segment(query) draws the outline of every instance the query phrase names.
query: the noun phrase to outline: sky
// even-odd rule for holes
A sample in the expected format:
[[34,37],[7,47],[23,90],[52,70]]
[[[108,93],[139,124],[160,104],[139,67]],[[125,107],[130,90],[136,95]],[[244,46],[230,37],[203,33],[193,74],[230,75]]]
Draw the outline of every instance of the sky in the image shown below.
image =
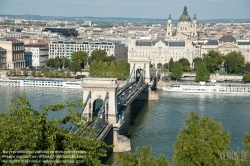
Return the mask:
[[170,13],[173,19],[179,19],[183,11],[184,6],[187,6],[188,13],[191,18],[196,14],[197,20],[202,19],[250,19],[250,0],[0,0],[0,14],[18,15],[29,14],[47,16],[63,16],[72,17],[70,16],[83,17],[87,16],[96,17],[109,17],[132,18],[144,18],[167,19]]

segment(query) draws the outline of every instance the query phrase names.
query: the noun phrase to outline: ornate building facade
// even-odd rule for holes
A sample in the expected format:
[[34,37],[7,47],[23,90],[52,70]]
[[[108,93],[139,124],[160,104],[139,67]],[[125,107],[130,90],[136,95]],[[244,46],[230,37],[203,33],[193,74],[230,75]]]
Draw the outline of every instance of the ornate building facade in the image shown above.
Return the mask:
[[246,64],[247,63],[250,63],[250,41],[248,40],[237,40],[231,35],[225,34],[227,35],[223,35],[219,40],[214,40],[206,41],[201,47],[201,53],[202,55],[207,53],[211,50],[215,50],[220,52],[225,55],[233,51],[241,52],[245,59]]
[[169,62],[170,59],[173,58],[173,61],[177,61],[182,58],[187,58],[191,65],[194,58],[198,56],[196,47],[193,44],[191,38],[197,36],[196,29],[197,26],[196,21],[196,15],[192,22],[187,12],[187,8],[185,5],[183,13],[180,17],[177,26],[176,32],[173,32],[173,26],[172,22],[171,15],[169,16],[166,28],[166,34],[165,39],[161,37],[154,40],[141,40],[131,39],[128,44],[128,60],[133,57],[149,57],[154,68],[157,68],[157,65],[160,64],[162,65]]

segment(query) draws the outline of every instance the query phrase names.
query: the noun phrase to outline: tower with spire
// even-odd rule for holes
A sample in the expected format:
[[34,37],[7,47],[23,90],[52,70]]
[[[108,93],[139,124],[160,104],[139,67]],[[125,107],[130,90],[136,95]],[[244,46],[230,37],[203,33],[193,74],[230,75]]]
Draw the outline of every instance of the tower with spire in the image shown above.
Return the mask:
[[172,36],[172,19],[170,14],[169,16],[167,24],[167,27],[166,38],[168,38]]

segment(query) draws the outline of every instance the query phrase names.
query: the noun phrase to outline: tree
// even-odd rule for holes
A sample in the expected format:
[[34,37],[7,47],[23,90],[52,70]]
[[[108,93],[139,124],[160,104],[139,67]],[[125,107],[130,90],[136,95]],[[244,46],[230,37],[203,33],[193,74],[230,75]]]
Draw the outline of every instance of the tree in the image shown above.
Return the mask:
[[37,71],[36,76],[38,77],[42,77],[42,75],[41,71]]
[[129,152],[120,153],[118,154],[119,156],[118,166],[168,166],[168,162],[169,163],[166,158],[162,155],[159,156],[159,158],[157,158],[151,155],[151,147],[147,146],[148,147],[137,147],[134,154],[132,154]]
[[99,67],[101,67],[101,72],[100,76],[103,77],[109,77],[109,67],[107,62],[103,62],[103,65]]
[[68,58],[62,57],[63,68],[67,68],[69,66],[70,62],[70,60]]
[[100,61],[105,61],[105,60],[107,56],[106,50],[94,50],[91,54],[90,58],[90,62],[95,61],[93,60]]
[[[249,154],[250,154],[250,133],[248,132],[249,133],[245,133],[243,137],[244,151]],[[243,156],[247,158],[246,159],[244,162],[245,166],[250,163],[250,156],[248,155],[249,156],[245,155],[247,156]]]
[[169,62],[169,69],[170,71],[168,72],[172,72],[172,68],[174,61],[173,63],[173,59],[172,56]]
[[77,62],[73,62],[75,61],[71,62],[70,63],[69,67],[68,67],[70,71],[74,72],[75,76],[77,71],[81,71],[81,67],[79,63]]
[[164,63],[166,64],[163,64],[163,69],[168,70],[168,63]]
[[48,59],[47,63],[46,61],[46,66],[53,67],[55,67],[54,62],[54,58],[50,58],[52,59]]
[[66,75],[64,71],[61,71],[60,73],[60,77],[63,78],[65,78]]
[[179,59],[179,61],[180,65],[181,64],[183,71],[190,71],[190,63],[187,58],[183,58]]
[[217,123],[210,117],[206,117],[202,118],[197,114],[191,111],[188,118],[185,122],[186,128],[181,130],[177,136],[177,140],[174,145],[174,157],[173,159],[176,165],[192,165],[196,166],[209,165],[227,165],[225,160],[220,159],[222,151],[230,151],[230,136],[228,131],[223,131],[221,123]]
[[196,59],[195,57],[193,61],[195,70],[196,70],[196,69],[198,65],[198,64],[202,62],[202,58],[197,57]]
[[63,62],[61,58],[57,57],[56,57],[54,61],[54,66],[57,70],[58,69],[62,68],[63,64]]
[[36,70],[32,70],[31,75],[34,77],[36,77]]
[[53,70],[49,70],[48,77],[53,78],[54,77],[54,73]]
[[220,67],[223,62],[223,57],[221,53],[217,51],[211,50],[206,54],[203,54],[203,61],[207,67],[207,69],[208,69],[210,73],[212,73],[216,70],[219,69],[219,65]]
[[162,67],[162,63],[158,63],[157,65],[157,69],[161,69]]
[[117,78],[118,73],[117,75],[116,71],[116,67],[115,63],[111,62],[110,66],[109,67],[109,74],[108,74],[110,78]]
[[90,65],[89,76],[93,77],[97,77],[98,70],[99,70],[98,66],[98,62],[95,60],[93,61],[92,61]]
[[28,75],[28,71],[26,69],[23,71],[23,74],[26,78]]
[[71,55],[71,60],[74,62],[76,62],[82,67],[80,68],[84,68],[87,62],[88,57],[88,53],[84,51],[76,51],[78,52],[73,52]]
[[109,63],[113,62],[117,61],[116,60],[115,56],[111,55],[113,56],[106,56],[104,59],[104,61]]
[[242,80],[242,81],[246,83],[250,83],[250,73],[246,73],[248,74],[244,74]]
[[177,79],[181,78],[181,77],[183,73],[183,71],[181,65],[177,60],[176,62],[174,62],[171,69],[172,75],[176,80],[177,82]]
[[210,73],[207,69],[206,65],[203,63],[199,63],[196,70],[196,76],[195,80],[198,81],[205,81],[205,82],[209,80],[210,78]]
[[[19,160],[18,165],[29,165],[26,163],[22,164],[21,160],[28,156],[27,160],[32,160],[36,159],[39,160],[39,155],[48,155],[56,157],[51,160],[50,164],[55,165],[60,165],[64,160],[68,160],[70,159],[61,157],[58,155],[64,156],[68,155],[73,163],[67,163],[67,165],[79,165],[76,161],[84,161],[83,165],[101,165],[99,158],[106,156],[106,152],[105,148],[109,147],[104,142],[100,141],[94,137],[95,133],[96,132],[84,125],[84,119],[79,112],[74,112],[71,110],[75,107],[82,108],[83,101],[69,102],[64,101],[58,104],[40,105],[41,111],[39,112],[33,109],[33,108],[27,100],[27,95],[25,92],[23,95],[12,100],[14,106],[9,106],[9,113],[4,113],[0,114],[0,124],[1,128],[0,133],[0,165],[2,165],[4,151],[22,151],[25,153],[18,153],[19,158],[15,158],[15,160]],[[60,119],[54,119],[48,120],[48,113],[51,111],[60,111],[63,110],[67,110],[68,114]],[[75,125],[72,127],[66,127],[65,123]],[[83,152],[81,154],[71,153],[73,151]],[[33,165],[42,165],[46,163],[36,163]],[[80,133],[78,134],[74,133],[76,129]],[[44,152],[37,155],[38,151]],[[55,152],[60,150],[60,154]],[[33,153],[26,154],[28,151]],[[43,157],[40,161],[44,161]]]
[[227,66],[227,72],[231,73],[231,74],[235,73],[233,74],[239,73],[243,73],[244,65],[244,61],[245,61],[244,57],[241,52],[238,52],[235,51],[228,53],[225,58],[225,62]]
[[246,63],[245,66],[245,72],[250,72],[250,63]]

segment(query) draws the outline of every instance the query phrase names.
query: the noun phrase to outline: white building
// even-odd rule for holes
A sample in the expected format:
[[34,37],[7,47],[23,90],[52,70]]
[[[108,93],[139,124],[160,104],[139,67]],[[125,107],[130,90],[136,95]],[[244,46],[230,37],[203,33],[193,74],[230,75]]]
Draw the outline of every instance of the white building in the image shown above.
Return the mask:
[[201,46],[201,55],[206,54],[211,50],[219,51],[220,52],[225,55],[233,51],[237,51],[241,52],[245,59],[245,63],[246,62],[250,63],[250,41],[248,40],[243,40],[245,41],[238,40],[238,41],[231,35],[225,34],[227,35],[223,35],[219,40],[210,40],[205,42],[204,45]]
[[27,68],[29,66],[38,67],[45,66],[48,59],[48,50],[49,50],[47,45],[41,44],[29,44],[25,45],[25,59]]
[[173,27],[171,15],[170,14],[168,19],[167,26],[166,38],[176,38],[185,40],[188,37],[196,37],[197,35],[196,28],[197,30],[197,24],[196,15],[194,15],[194,17],[192,21],[191,20],[190,16],[189,16],[187,11],[187,7],[185,5],[183,13],[180,17],[178,22],[176,32],[174,32]]
[[170,59],[173,58],[173,61],[177,61],[182,58],[187,58],[191,64],[192,62],[194,57],[193,56],[193,45],[191,40],[189,39],[185,41],[183,40],[169,40],[167,41],[163,39],[165,38],[159,38],[155,40],[133,40],[131,39],[128,46],[128,59],[129,59],[133,57],[150,57],[151,61],[151,63],[156,69],[158,64],[162,65],[169,62]]
[[84,25],[91,26],[92,26],[92,25],[91,21],[84,21]]
[[92,51],[97,50],[104,50],[107,52],[107,56],[115,56],[116,60],[118,61],[123,60],[127,60],[127,51],[124,44],[117,40],[101,40],[93,41],[89,39],[80,40],[63,40],[51,41],[49,44],[49,58],[61,57],[65,57],[69,59],[71,59],[71,54],[74,52],[80,51],[84,51],[91,55]]
[[166,34],[166,39],[162,38],[158,38],[154,40],[153,39],[149,40],[137,40],[133,39],[129,41],[128,46],[128,60],[132,57],[141,57],[145,56],[150,57],[152,66],[156,69],[158,64],[162,65],[170,62],[168,61],[172,58],[174,62],[182,58],[188,59],[191,65],[195,57],[199,57],[199,48],[193,44],[192,39],[197,36],[196,29],[197,26],[196,21],[196,14],[192,22],[187,12],[187,8],[186,5],[177,25],[176,32],[174,32],[173,27],[171,15],[169,16],[166,29],[167,29]]

